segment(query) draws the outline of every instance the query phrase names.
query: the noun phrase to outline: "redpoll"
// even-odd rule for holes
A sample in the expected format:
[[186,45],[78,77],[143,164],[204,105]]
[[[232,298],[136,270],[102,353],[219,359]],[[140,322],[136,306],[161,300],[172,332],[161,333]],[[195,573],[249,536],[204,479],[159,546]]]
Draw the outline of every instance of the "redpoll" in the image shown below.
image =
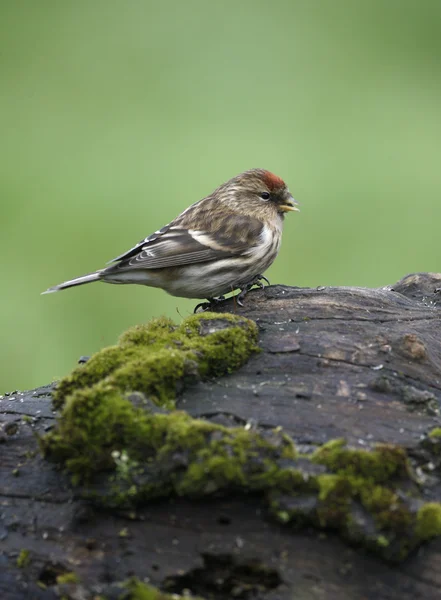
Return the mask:
[[112,265],[92,273],[70,280],[48,289],[45,293],[52,293],[63,289],[96,281],[118,284],[132,283],[161,288],[172,295],[189,298],[206,298],[210,301],[236,289],[240,289],[239,302],[253,284],[259,283],[265,270],[274,262],[280,247],[284,212],[298,210],[297,205],[283,180],[266,170],[252,169],[233,178],[216,189],[213,193],[189,207],[170,223],[144,239],[131,249],[111,261]]

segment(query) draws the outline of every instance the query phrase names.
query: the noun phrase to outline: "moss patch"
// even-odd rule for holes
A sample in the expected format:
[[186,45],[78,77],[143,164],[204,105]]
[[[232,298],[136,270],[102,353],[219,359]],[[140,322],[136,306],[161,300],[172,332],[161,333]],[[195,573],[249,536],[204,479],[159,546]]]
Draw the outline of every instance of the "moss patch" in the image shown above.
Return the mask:
[[23,569],[27,567],[30,563],[30,554],[29,550],[23,549],[22,549],[19,554],[17,558],[16,563],[18,568]]
[[441,428],[439,427],[432,429],[428,434],[429,437],[432,438],[440,438],[441,440]]
[[[277,445],[255,432],[249,432],[241,428],[232,429],[193,419],[187,413],[176,411],[170,414],[152,414],[142,409],[133,407],[128,399],[104,387],[91,397],[87,392],[78,392],[67,401],[56,429],[40,441],[46,456],[64,464],[73,475],[75,483],[90,483],[94,475],[108,471],[108,487],[101,501],[107,504],[131,504],[173,492],[179,495],[203,495],[228,486],[262,488],[271,477],[276,480],[281,476],[275,461],[283,457],[293,458],[295,454],[294,446],[288,439],[279,435]],[[252,457],[255,464],[249,464]]]
[[185,413],[153,414],[132,406],[128,400],[116,394],[110,395],[104,388],[102,396],[94,396],[94,402],[78,393],[67,401],[57,429],[47,435],[42,442],[47,456],[62,462],[74,475],[75,483],[81,484],[83,495],[106,507],[139,505],[155,498],[171,496],[202,497],[221,492],[259,493],[263,503],[277,520],[297,528],[306,525],[338,531],[343,538],[372,550],[390,561],[402,560],[422,541],[441,534],[441,506],[435,503],[427,504],[417,500],[418,494],[406,455],[400,447],[378,446],[370,451],[350,449],[340,440],[326,444],[307,457],[299,456],[291,439],[279,431],[263,432],[249,431],[242,428],[228,428],[192,418]]
[[170,594],[164,593],[154,587],[144,583],[135,577],[134,577],[123,584],[121,586],[124,590],[120,596],[119,595],[120,600],[180,600],[186,598],[190,600],[204,600],[200,597],[187,595],[183,596],[176,594]]
[[188,595],[182,596],[178,594],[167,594],[150,585],[142,582],[137,577],[133,577],[120,586],[125,590],[120,597],[121,600],[180,600],[186,598],[190,600],[204,600],[199,596],[190,596]]
[[60,381],[53,396],[54,406],[61,409],[68,397],[80,390],[87,390],[92,396],[97,385],[97,392],[103,389],[101,385],[123,392],[137,391],[143,393],[156,403],[172,409],[177,392],[186,382],[195,380],[200,377],[219,376],[235,370],[245,363],[252,352],[257,351],[257,326],[253,321],[234,315],[225,314],[221,316],[213,312],[190,316],[177,326],[168,318],[158,318],[145,325],[134,327],[122,335],[118,345],[104,349],[96,354],[85,364],[74,370],[72,374]]
[[441,535],[441,504],[432,502],[422,506],[418,512],[416,528],[417,530],[417,535],[423,539],[429,539]]
[[400,561],[423,541],[441,534],[441,504],[423,502],[404,448],[382,444],[368,450],[348,448],[343,440],[333,440],[305,456],[299,455],[292,440],[280,430],[262,431],[225,427],[193,418],[183,412],[160,413],[152,404],[140,405],[129,393],[135,391],[157,403],[172,406],[178,389],[190,378],[225,374],[241,365],[256,348],[257,328],[252,322],[232,315],[205,314],[187,318],[179,328],[166,319],[159,319],[146,326],[135,328],[123,335],[118,346],[101,351],[58,385],[55,404],[62,408],[56,427],[39,441],[46,457],[62,464],[71,474],[82,495],[106,507],[129,507],[167,496],[201,497],[222,493],[257,493],[274,518],[288,526],[297,528],[307,525],[326,530],[335,530],[345,539],[374,551],[387,560]]
[[330,470],[341,475],[352,476],[357,476],[367,480],[371,480],[376,483],[381,483],[389,481],[394,477],[402,478],[409,475],[409,466],[405,450],[398,446],[383,444],[379,444],[372,450],[348,449],[344,440],[338,439],[329,442],[317,449],[312,458],[314,462],[325,465]]
[[343,440],[334,440],[324,445],[315,452],[311,460],[327,467],[329,473],[318,477],[319,491],[319,501],[317,516],[321,526],[336,529],[347,539],[362,542],[365,547],[377,549],[382,556],[396,560],[404,559],[415,545],[427,537],[422,536],[422,530],[417,527],[419,513],[413,506],[412,498],[419,493],[413,479],[411,469],[404,449],[393,445],[380,444],[368,451],[347,448]]
[[[63,409],[56,430],[41,441],[41,447],[46,455],[65,462],[77,482],[87,479],[92,473],[115,466],[114,453],[130,448],[130,465],[139,459],[146,460],[154,456],[163,445],[168,429],[180,432],[189,446],[187,417],[178,414],[170,424],[168,418],[155,418],[143,408],[135,408],[127,397],[129,392],[139,392],[155,403],[173,407],[178,389],[197,377],[220,376],[240,367],[256,351],[257,327],[254,322],[234,315],[217,315],[212,312],[188,317],[179,327],[166,318],[157,319],[146,325],[130,329],[121,337],[119,345],[101,351],[59,383],[54,396],[54,407]],[[194,428],[191,433],[201,440],[205,439],[202,432],[195,433]]]
[[80,580],[78,576],[75,572],[66,572],[62,574],[61,574],[56,577],[56,581],[57,585],[79,584]]
[[424,450],[429,452],[431,456],[432,461],[430,466],[428,470],[429,474],[433,469],[439,470],[441,466],[441,427],[436,427],[427,433],[427,436],[421,440],[420,445]]

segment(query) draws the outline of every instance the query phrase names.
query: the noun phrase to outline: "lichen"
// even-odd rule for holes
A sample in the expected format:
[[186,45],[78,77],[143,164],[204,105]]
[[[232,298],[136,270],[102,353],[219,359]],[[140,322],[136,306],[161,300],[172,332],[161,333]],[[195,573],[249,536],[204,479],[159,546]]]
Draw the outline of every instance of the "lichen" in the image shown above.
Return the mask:
[[220,376],[232,371],[243,365],[252,353],[258,350],[256,343],[257,335],[257,327],[254,322],[239,316],[226,314],[205,313],[188,317],[178,327],[168,318],[158,318],[145,325],[136,326],[122,335],[118,345],[104,349],[92,356],[86,364],[80,366],[70,375],[60,381],[53,395],[54,408],[61,408],[69,396],[81,390],[87,390],[93,393],[94,389],[104,383],[107,387],[123,392],[135,391],[142,392],[156,403],[172,409],[178,388],[187,382],[201,377]]

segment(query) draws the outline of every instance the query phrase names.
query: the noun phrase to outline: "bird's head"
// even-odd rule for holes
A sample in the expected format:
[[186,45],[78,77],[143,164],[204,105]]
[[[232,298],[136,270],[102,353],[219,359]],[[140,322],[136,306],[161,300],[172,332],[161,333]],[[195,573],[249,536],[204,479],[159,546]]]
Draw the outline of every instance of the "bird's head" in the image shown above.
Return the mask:
[[232,179],[223,186],[226,193],[227,201],[237,203],[240,198],[241,209],[244,209],[244,203],[249,204],[254,210],[266,212],[270,208],[276,211],[282,216],[289,211],[299,211],[298,205],[292,196],[286,184],[281,178],[266,170],[262,169],[252,169],[237,176]]

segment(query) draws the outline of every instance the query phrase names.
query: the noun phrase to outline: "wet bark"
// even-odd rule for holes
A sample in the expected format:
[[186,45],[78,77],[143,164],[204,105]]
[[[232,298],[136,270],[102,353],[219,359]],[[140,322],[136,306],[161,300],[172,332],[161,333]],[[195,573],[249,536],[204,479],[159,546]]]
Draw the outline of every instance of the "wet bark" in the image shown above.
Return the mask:
[[[133,575],[171,593],[182,593],[187,589],[205,598],[237,598],[270,600],[354,598],[391,599],[439,598],[441,583],[441,539],[432,540],[397,567],[359,549],[348,546],[336,536],[311,529],[294,532],[267,519],[258,499],[251,495],[196,501],[172,498],[133,511],[105,511],[87,504],[70,484],[68,477],[39,455],[35,436],[52,428],[56,416],[51,407],[51,385],[28,392],[13,392],[0,400],[0,599],[68,598],[119,597],[115,583]],[[252,357],[240,371],[215,381],[201,382],[183,391],[177,407],[197,417],[230,426],[247,424],[257,428],[282,427],[300,445],[317,445],[340,436],[359,449],[380,441],[405,447],[415,469],[425,473],[423,494],[427,500],[441,501],[441,457],[426,433],[440,426],[441,376],[441,274],[419,274],[406,277],[394,286],[378,289],[352,288],[306,289],[276,286],[250,292],[242,309],[231,300],[215,309],[220,312],[236,312],[258,322],[262,352]],[[57,584],[57,576],[74,571],[82,584]]]

